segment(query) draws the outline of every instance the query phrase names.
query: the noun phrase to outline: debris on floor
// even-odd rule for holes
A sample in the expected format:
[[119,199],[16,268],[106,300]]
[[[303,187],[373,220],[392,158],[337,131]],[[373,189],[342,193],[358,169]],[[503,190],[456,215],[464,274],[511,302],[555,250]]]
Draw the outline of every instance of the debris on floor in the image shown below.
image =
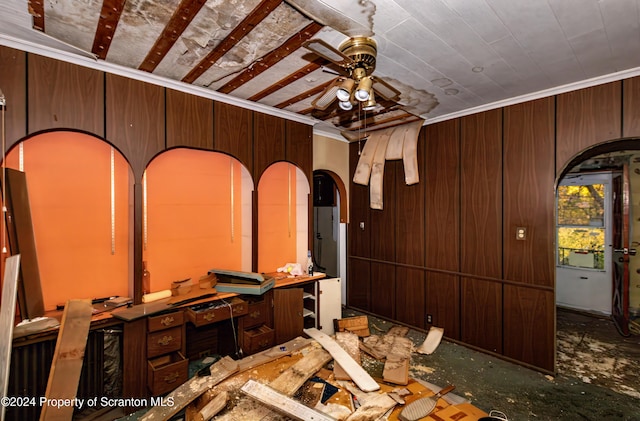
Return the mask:
[[[210,372],[195,376],[165,397],[165,401],[171,401],[174,405],[153,407],[139,419],[146,421],[168,420],[183,411],[185,421],[214,419],[225,421],[237,420],[296,419],[330,421],[399,420],[402,409],[410,405],[424,407],[415,401],[428,402],[431,406],[422,418],[426,419],[451,420],[457,419],[476,420],[487,414],[464,399],[455,404],[440,398],[438,386],[428,385],[409,377],[410,358],[416,347],[407,336],[409,328],[394,325],[382,335],[372,335],[363,329],[363,321],[369,325],[365,315],[342,324],[336,322],[337,330],[335,336],[331,337],[315,329],[306,329],[305,333],[312,339],[300,337],[266,351],[235,361],[226,356],[210,366]],[[361,347],[378,358],[384,366],[382,378],[373,379],[361,362]],[[438,416],[424,418],[430,413]],[[445,389],[440,393],[444,394],[450,389]]]

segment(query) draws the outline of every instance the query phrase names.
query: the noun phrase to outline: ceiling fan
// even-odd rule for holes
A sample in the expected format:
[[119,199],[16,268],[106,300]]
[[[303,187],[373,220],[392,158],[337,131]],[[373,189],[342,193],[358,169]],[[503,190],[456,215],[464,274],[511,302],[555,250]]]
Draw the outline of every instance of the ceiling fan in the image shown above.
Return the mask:
[[376,64],[377,46],[375,40],[369,37],[359,36],[347,39],[336,49],[321,39],[312,39],[303,43],[304,47],[334,64],[339,68],[340,75],[333,80],[317,98],[312,101],[312,106],[319,110],[326,110],[337,98],[341,109],[349,111],[356,105],[361,104],[363,110],[372,110],[377,106],[375,94],[389,101],[397,102],[400,98],[400,92],[380,78],[373,76]]

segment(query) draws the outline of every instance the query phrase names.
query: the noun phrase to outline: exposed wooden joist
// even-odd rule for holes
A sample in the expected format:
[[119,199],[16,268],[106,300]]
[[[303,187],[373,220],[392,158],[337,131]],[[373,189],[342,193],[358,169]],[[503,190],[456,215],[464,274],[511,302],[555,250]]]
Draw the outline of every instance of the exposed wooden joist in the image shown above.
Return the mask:
[[400,120],[404,120],[413,119],[416,117],[409,113],[403,112],[403,113],[390,116],[385,116],[385,114],[389,114],[391,111],[386,112],[382,112],[362,120],[356,121],[351,124],[343,124],[345,130],[350,131],[354,131],[361,130],[366,127],[394,122]]
[[333,83],[333,79],[328,81],[298,95],[288,99],[274,106],[277,108],[283,108],[320,93],[324,91],[327,87]]
[[156,41],[139,67],[141,71],[153,72],[157,66],[162,60],[201,9],[207,0],[182,0],[180,4],[173,14],[163,31]]
[[117,26],[125,4],[127,0],[104,0],[103,3],[93,43],[92,52],[100,59],[105,60]]
[[277,82],[247,99],[250,101],[257,101],[296,81],[318,69],[329,62],[324,59],[319,58],[295,72],[290,74]]
[[279,47],[273,50],[264,56],[258,61],[253,63],[237,76],[218,90],[219,92],[227,94],[231,92],[249,81],[268,69],[301,47],[302,43],[316,34],[323,26],[315,22],[312,22],[299,32],[291,37]]
[[282,0],[264,0],[255,7],[249,15],[248,15],[210,52],[182,79],[183,82],[192,83],[197,79],[231,49],[243,38],[249,33],[277,7],[282,3]]
[[33,28],[44,32],[45,28],[44,7],[44,0],[29,0],[28,3],[29,12],[33,18]]

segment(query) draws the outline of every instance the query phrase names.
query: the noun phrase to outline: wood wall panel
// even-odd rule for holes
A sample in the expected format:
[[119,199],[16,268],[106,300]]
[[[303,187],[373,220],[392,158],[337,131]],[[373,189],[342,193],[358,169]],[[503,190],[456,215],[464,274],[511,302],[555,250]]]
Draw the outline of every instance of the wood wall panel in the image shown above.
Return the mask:
[[[348,225],[348,252],[350,256],[370,257],[371,232],[369,200],[369,187],[351,182],[350,189],[350,196],[349,200],[350,204],[350,222]],[[354,174],[356,165],[358,161],[358,146],[356,142],[349,145],[350,157],[350,174],[352,179]]]
[[106,116],[107,120],[106,131],[106,139],[114,144],[124,155],[130,163],[137,181],[141,179],[147,164],[153,156],[165,149],[164,110],[165,112],[164,88],[111,74],[106,74]]
[[259,181],[261,175],[268,166],[275,162],[285,160],[285,130],[284,119],[274,116],[258,113],[254,113],[253,130],[254,158],[254,179]]
[[504,355],[549,371],[554,371],[555,349],[555,308],[554,293],[550,291],[543,291],[509,285],[504,285]]
[[27,134],[26,120],[27,106],[27,87],[26,78],[27,56],[25,52],[13,49],[8,47],[0,46],[0,88],[4,94],[6,103],[5,120],[6,152],[16,143]]
[[601,142],[621,137],[621,82],[613,82],[606,84],[558,95],[556,115],[557,121],[556,136],[557,140],[556,153],[556,172],[559,174],[572,157],[589,147]]
[[253,173],[253,147],[252,143],[253,135],[253,112],[250,110],[219,102],[214,102],[214,148],[215,150],[227,153],[235,157],[243,163],[254,178],[254,183],[257,183],[257,179]]
[[425,138],[426,168],[424,177],[426,201],[425,210],[426,228],[425,261],[427,267],[455,271],[459,271],[459,217],[460,213],[459,202],[459,162],[460,154],[459,131],[459,119],[439,123],[425,127]]
[[292,121],[285,121],[285,131],[286,135],[285,156],[286,160],[298,166],[305,173],[311,190],[313,187],[313,164],[312,160],[313,150],[313,128],[309,125]]
[[104,73],[100,71],[67,63],[37,55],[30,55],[28,62],[28,133],[33,133],[44,130],[59,128],[71,128],[88,132],[103,138],[105,134],[104,109]]
[[348,306],[366,311],[370,311],[371,274],[371,264],[369,261],[356,258],[349,258],[348,263],[347,302],[346,300]]
[[209,150],[213,150],[213,100],[204,98],[174,90],[166,89],[166,114],[167,148],[177,147],[181,146]]
[[462,290],[461,319],[461,341],[497,353],[502,353],[502,298],[502,284],[498,282],[487,281],[470,278],[462,278],[461,282]]
[[622,81],[623,87],[623,137],[640,137],[640,76],[624,80]]
[[395,225],[397,221],[396,209],[401,204],[397,203],[395,192],[396,188],[395,179],[395,175],[399,167],[400,161],[387,161],[384,167],[383,190],[382,196],[383,204],[383,209],[370,209],[371,253],[371,258],[390,262],[394,262],[396,258],[395,252],[396,248]]
[[413,269],[398,266],[396,269],[395,285],[396,289],[395,294],[395,319],[401,322],[421,329],[425,329],[426,319],[425,315],[426,305],[425,301],[426,295],[425,272],[421,269]]
[[[396,220],[392,222],[395,228],[396,261],[400,263],[418,266],[424,266],[425,262],[425,188],[424,177],[420,183],[407,186],[405,182],[403,164],[398,162],[398,167],[395,173],[395,182]],[[425,170],[424,159],[424,137],[420,135],[417,149],[419,174],[423,175]]]
[[396,288],[395,269],[394,264],[388,264],[371,262],[371,283],[370,298],[371,296],[370,307],[371,311],[378,315],[386,318],[395,319],[395,306],[396,302],[395,293]]
[[502,277],[502,109],[467,116],[461,119],[461,187],[460,200],[461,272],[496,278]]
[[425,313],[432,315],[432,325],[444,328],[445,336],[456,340],[460,339],[460,281],[459,276],[445,274],[434,272],[426,272],[426,306]]
[[[505,279],[552,287],[554,278],[554,211],[555,203],[554,182],[555,178],[554,165],[554,110],[553,97],[538,100],[504,108],[504,147],[503,248],[503,275]],[[527,229],[526,240],[516,240],[516,227],[523,227]]]
[[[313,189],[314,185],[313,180],[313,130],[312,126],[297,122],[285,120],[285,159],[290,162],[298,166],[305,175],[309,186],[308,209],[308,221],[313,221]],[[308,223],[308,249],[313,251],[314,245],[314,229],[313,222]]]

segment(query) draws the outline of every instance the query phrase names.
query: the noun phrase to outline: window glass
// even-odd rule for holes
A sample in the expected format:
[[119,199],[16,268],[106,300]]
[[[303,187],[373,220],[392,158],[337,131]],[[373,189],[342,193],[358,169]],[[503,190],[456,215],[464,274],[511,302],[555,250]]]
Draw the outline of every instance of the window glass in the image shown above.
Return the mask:
[[583,184],[581,185],[562,185],[558,187],[558,205],[557,222],[558,264],[565,266],[604,270],[604,263],[605,235],[604,220],[605,184]]

